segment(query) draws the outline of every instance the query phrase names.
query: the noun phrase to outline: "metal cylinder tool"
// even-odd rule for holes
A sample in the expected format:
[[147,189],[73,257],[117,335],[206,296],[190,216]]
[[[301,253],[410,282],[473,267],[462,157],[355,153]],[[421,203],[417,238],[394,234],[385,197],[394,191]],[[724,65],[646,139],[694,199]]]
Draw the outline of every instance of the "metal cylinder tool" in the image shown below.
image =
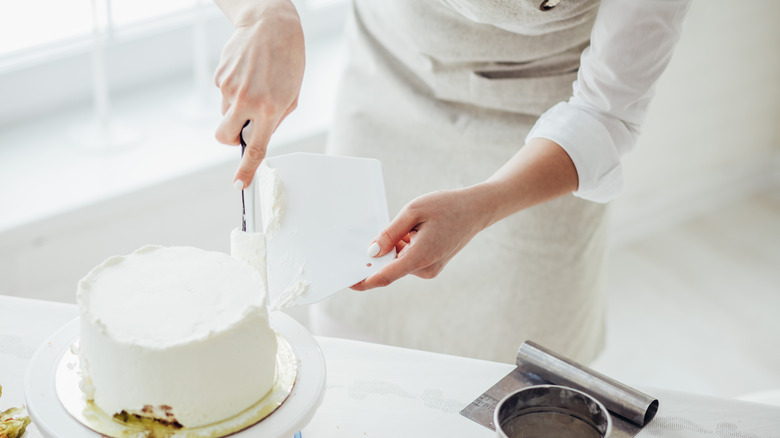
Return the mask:
[[586,392],[600,401],[606,406],[608,410],[630,421],[638,426],[643,426],[653,418],[658,408],[658,400],[602,374],[560,356],[533,342],[525,342],[518,351],[518,365],[527,371],[555,384],[568,386]]
[[531,341],[527,341],[519,347],[516,361],[517,367],[511,372],[460,412],[464,416],[495,431],[494,414],[500,400],[517,391],[534,385],[555,385],[567,387],[583,392],[604,405],[609,412],[612,423],[610,438],[634,437],[656,414],[659,403],[656,399],[606,376],[561,356]]

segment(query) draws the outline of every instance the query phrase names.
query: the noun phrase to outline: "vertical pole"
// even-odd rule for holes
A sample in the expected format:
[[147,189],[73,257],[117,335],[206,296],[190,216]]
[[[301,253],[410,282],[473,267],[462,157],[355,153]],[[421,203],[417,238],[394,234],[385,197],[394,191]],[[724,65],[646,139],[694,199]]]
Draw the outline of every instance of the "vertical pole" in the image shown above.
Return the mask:
[[[93,106],[98,131],[105,131],[109,130],[110,106],[109,92],[105,59],[105,54],[107,22],[110,22],[107,12],[101,11],[98,4],[98,0],[92,0],[93,21],[92,44],[92,60],[91,64],[92,76]],[[111,0],[104,0],[108,2]]]
[[206,5],[204,0],[195,0],[194,6],[193,23],[193,58],[194,76],[193,78],[199,103],[206,106],[210,79],[211,74],[208,55],[208,35],[206,25]]
[[93,109],[93,120],[85,126],[81,126],[74,130],[75,142],[85,149],[94,152],[113,152],[137,143],[140,139],[139,133],[135,130],[126,127],[116,121],[112,115],[110,101],[110,89],[105,55],[109,39],[113,37],[114,28],[111,7],[111,0],[91,0],[93,17],[91,69],[92,77]]

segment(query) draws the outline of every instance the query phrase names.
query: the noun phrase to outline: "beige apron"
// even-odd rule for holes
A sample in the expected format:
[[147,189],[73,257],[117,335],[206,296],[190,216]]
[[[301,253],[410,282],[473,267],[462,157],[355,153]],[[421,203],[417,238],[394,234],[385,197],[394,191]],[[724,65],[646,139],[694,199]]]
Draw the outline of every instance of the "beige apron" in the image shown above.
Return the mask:
[[[431,191],[461,187],[485,180],[516,153],[535,120],[544,110],[569,97],[582,49],[587,45],[597,5],[592,1],[563,1],[550,10],[541,11],[539,3],[520,0],[357,0],[349,29],[350,58],[342,78],[329,145],[329,153],[377,158],[382,161],[391,217],[413,198]],[[602,349],[604,305],[599,285],[605,246],[605,206],[568,196],[515,214],[480,233],[432,281],[408,276],[387,287],[363,292],[343,291],[312,308],[312,328],[316,334],[353,337],[407,347],[513,363],[518,346],[528,338],[575,359],[588,363]]]

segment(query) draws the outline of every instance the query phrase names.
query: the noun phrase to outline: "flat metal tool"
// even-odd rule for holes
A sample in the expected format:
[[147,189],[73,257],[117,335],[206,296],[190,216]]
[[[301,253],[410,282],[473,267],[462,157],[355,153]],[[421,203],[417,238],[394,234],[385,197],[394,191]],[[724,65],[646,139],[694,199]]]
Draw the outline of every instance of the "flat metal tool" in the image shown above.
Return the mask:
[[515,369],[462,410],[460,414],[490,429],[495,430],[493,422],[494,412],[499,401],[509,394],[529,386],[550,384],[566,386],[579,390],[595,398],[607,408],[612,418],[612,431],[609,438],[628,438],[636,436],[639,432],[656,414],[659,403],[657,399],[634,389],[604,375],[561,356],[531,341],[525,341],[518,350]]
[[[241,191],[242,207],[242,231],[247,232],[256,232],[255,211],[255,178],[253,178],[252,182]],[[249,120],[247,121],[239,135],[241,147],[241,157],[243,157],[246,147],[246,143],[244,139],[244,130],[251,129]]]

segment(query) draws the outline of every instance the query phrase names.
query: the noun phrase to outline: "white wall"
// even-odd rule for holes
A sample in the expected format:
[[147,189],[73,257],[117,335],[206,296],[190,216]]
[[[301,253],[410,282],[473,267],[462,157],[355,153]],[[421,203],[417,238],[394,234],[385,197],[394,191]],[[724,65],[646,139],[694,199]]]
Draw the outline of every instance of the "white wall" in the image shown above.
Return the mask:
[[714,208],[719,204],[765,184],[780,167],[780,28],[776,25],[780,14],[780,1],[762,0],[748,3],[723,0],[694,1],[684,24],[683,34],[668,68],[660,81],[637,147],[625,160],[626,193],[612,205],[616,240],[625,241],[693,214]]
[[[780,1],[764,0],[743,3],[726,0],[695,1],[684,26],[684,33],[668,71],[661,80],[637,150],[626,159],[627,193],[614,204],[614,230],[618,240],[625,241],[671,221],[712,208],[729,197],[739,196],[766,183],[777,169],[780,117],[780,28],[775,25],[780,13]],[[189,175],[178,176],[159,187],[146,188],[83,208],[66,212],[13,229],[0,231],[0,294],[74,302],[76,282],[93,266],[112,254],[127,253],[146,243],[193,245],[216,250],[228,250],[228,233],[237,223],[236,193],[223,183],[232,175],[234,162]],[[315,98],[318,86],[304,86],[299,113],[318,112],[328,99]],[[314,150],[323,144],[324,132],[286,146]],[[31,201],[43,202],[43,193],[29,193]]]

